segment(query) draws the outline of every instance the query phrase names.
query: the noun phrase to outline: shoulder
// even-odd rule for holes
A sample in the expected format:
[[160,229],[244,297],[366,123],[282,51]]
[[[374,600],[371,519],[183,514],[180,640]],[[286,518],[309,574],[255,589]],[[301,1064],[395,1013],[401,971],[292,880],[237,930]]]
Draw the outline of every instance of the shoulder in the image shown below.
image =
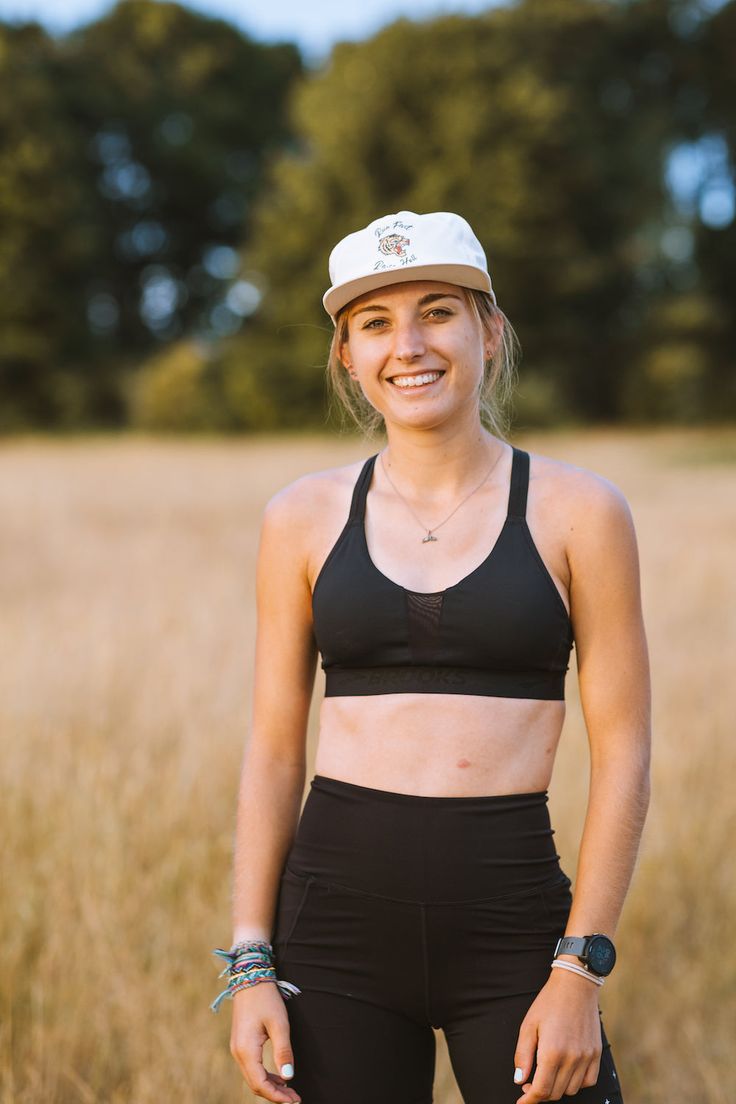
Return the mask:
[[553,513],[563,525],[569,554],[608,549],[613,551],[621,542],[631,544],[634,539],[634,526],[631,508],[623,491],[617,484],[602,474],[570,462],[530,452],[530,492],[546,511]]
[[347,464],[304,474],[278,490],[267,500],[263,512],[263,533],[288,534],[292,543],[300,537],[307,540],[317,526],[329,519],[331,513],[344,507],[347,512],[355,483],[366,459],[361,459]]

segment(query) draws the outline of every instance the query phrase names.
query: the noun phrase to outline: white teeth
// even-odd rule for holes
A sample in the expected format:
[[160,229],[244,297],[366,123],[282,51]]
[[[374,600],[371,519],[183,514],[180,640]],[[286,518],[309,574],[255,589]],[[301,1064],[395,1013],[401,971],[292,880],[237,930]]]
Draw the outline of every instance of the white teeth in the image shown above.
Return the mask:
[[418,386],[428,383],[440,378],[441,373],[437,372],[434,372],[412,377],[395,377],[392,381],[395,385],[404,388]]

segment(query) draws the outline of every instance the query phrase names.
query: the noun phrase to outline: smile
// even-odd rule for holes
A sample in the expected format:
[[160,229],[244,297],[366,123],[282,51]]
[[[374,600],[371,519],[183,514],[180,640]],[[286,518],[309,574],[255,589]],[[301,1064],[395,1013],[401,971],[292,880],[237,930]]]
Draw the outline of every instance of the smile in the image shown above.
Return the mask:
[[433,371],[419,374],[412,376],[400,376],[392,377],[389,381],[395,386],[402,390],[411,390],[426,389],[438,380],[444,375],[444,371]]

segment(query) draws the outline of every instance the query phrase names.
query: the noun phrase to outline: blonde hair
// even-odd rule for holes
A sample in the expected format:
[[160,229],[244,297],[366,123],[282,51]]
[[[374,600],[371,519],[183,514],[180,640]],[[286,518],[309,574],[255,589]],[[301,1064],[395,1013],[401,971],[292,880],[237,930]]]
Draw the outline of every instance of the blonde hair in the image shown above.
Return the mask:
[[[487,292],[462,287],[467,304],[483,332],[495,337],[497,330],[501,328],[501,337],[494,355],[484,366],[483,380],[479,392],[479,410],[481,421],[489,430],[503,440],[507,438],[510,422],[510,406],[517,377],[521,346],[517,336],[505,314],[493,301]],[[368,438],[373,438],[384,425],[383,415],[366,400],[359,383],[350,376],[339,356],[339,347],[349,339],[348,318],[350,303],[338,312],[326,367],[326,377],[331,409],[336,405],[341,412],[343,427],[348,416]]]

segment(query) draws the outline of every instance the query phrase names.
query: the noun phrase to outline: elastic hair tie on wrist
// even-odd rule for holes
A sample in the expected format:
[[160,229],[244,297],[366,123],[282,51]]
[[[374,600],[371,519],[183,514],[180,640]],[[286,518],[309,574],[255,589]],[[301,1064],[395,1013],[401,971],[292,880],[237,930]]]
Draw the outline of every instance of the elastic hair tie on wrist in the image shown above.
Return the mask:
[[565,969],[579,974],[599,986],[603,985],[605,978],[596,976],[581,966],[571,963],[558,960],[553,960],[550,967]]

